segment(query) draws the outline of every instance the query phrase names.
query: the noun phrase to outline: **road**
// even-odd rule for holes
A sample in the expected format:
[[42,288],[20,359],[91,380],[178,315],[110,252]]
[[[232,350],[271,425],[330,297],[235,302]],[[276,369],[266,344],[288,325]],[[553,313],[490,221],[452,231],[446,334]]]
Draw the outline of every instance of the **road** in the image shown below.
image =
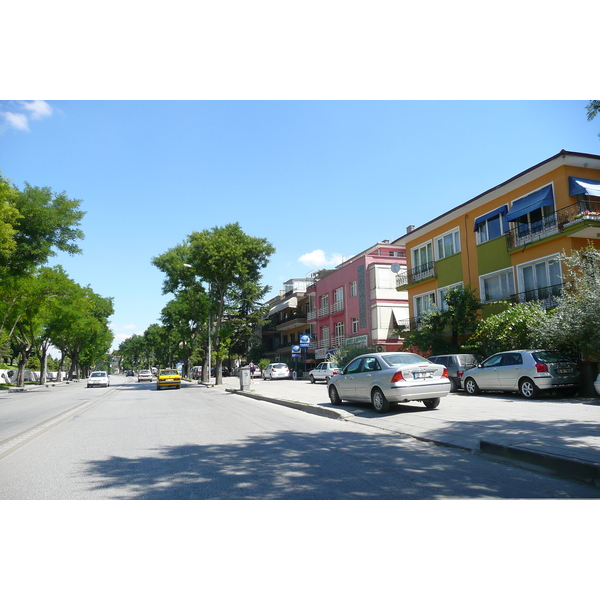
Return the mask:
[[186,384],[179,390],[155,390],[155,385],[117,376],[109,389],[87,389],[83,382],[41,391],[0,396],[0,499],[416,499],[509,498],[600,498],[600,489],[491,461],[468,452],[422,442],[358,423],[331,419],[228,393],[223,389]]

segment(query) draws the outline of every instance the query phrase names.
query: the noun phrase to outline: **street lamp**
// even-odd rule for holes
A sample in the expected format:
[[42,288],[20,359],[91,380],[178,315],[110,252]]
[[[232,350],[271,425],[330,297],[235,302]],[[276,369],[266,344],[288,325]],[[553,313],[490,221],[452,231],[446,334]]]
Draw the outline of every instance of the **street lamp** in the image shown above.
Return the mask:
[[[208,316],[208,383],[210,386],[211,380],[211,342],[212,344],[211,335],[211,331],[210,296],[210,283],[209,285],[209,302],[208,307],[209,305]],[[187,268],[192,268],[192,265],[183,262],[183,266]]]

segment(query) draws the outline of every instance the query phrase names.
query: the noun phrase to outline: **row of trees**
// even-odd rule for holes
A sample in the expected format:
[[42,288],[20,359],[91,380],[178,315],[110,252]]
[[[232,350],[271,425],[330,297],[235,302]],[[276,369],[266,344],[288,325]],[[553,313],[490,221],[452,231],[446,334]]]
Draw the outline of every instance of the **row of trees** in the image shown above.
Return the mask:
[[[405,339],[405,345],[426,356],[436,354],[464,352],[473,353],[482,358],[501,351],[528,348],[544,348],[556,350],[576,360],[594,363],[600,362],[600,251],[590,243],[586,248],[561,257],[564,265],[566,274],[563,289],[555,308],[547,310],[538,302],[529,302],[511,305],[507,302],[496,302],[499,312],[484,319],[478,319],[477,313],[481,307],[475,291],[468,287],[451,290],[445,297],[449,310],[432,312],[424,317],[418,330],[410,331],[399,330],[397,334]],[[453,333],[450,339],[447,334],[449,329]]]
[[25,367],[31,355],[36,355],[40,360],[42,382],[45,382],[47,355],[51,345],[60,351],[59,374],[69,360],[71,371],[89,368],[97,362],[105,360],[113,338],[107,322],[113,311],[113,300],[96,294],[90,287],[82,287],[69,278],[61,266],[47,267],[48,259],[61,251],[71,255],[81,253],[78,243],[84,236],[79,226],[85,213],[79,209],[82,201],[68,198],[64,192],[57,194],[47,187],[36,187],[26,184],[22,191],[0,175],[0,345],[10,347],[12,356],[18,357],[17,386],[24,385]]
[[237,222],[223,226],[192,233],[180,244],[153,258],[152,262],[164,275],[162,293],[173,295],[161,312],[161,324],[152,325],[142,336],[134,336],[126,340],[119,346],[118,353],[123,359],[125,367],[148,366],[155,364],[171,367],[176,360],[202,365],[203,378],[207,379],[213,362],[216,368],[216,382],[220,385],[223,360],[231,355],[250,356],[256,328],[264,322],[263,298],[270,288],[260,284],[262,270],[275,250],[268,240],[246,235]]

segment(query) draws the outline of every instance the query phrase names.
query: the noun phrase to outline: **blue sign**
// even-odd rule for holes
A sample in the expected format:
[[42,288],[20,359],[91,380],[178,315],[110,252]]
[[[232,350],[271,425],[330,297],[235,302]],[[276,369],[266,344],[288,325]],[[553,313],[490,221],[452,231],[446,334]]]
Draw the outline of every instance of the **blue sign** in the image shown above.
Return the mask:
[[310,345],[310,335],[306,335],[306,334],[300,336],[300,347],[309,347]]

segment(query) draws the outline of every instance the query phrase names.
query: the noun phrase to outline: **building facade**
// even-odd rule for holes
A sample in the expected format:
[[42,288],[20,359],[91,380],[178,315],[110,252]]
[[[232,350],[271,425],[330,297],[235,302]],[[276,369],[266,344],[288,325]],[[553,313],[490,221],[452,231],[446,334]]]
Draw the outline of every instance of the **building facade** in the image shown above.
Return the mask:
[[311,344],[308,362],[319,362],[342,346],[353,344],[376,347],[382,351],[399,349],[399,341],[393,332],[399,323],[408,318],[408,293],[396,290],[396,275],[406,270],[406,257],[404,248],[386,241],[377,244],[342,263],[326,276],[316,280],[307,290],[308,302],[307,322],[310,328]]
[[563,269],[560,256],[585,247],[590,241],[600,249],[600,156],[563,151],[493,188],[398,238],[392,244],[406,248],[408,269],[397,276],[397,290],[408,292],[411,329],[417,326],[421,317],[432,309],[445,309],[444,296],[449,289],[468,284],[477,291],[484,306],[482,313],[485,317],[494,310],[487,304],[500,300],[519,302],[539,300],[548,308],[554,306],[563,286]]

